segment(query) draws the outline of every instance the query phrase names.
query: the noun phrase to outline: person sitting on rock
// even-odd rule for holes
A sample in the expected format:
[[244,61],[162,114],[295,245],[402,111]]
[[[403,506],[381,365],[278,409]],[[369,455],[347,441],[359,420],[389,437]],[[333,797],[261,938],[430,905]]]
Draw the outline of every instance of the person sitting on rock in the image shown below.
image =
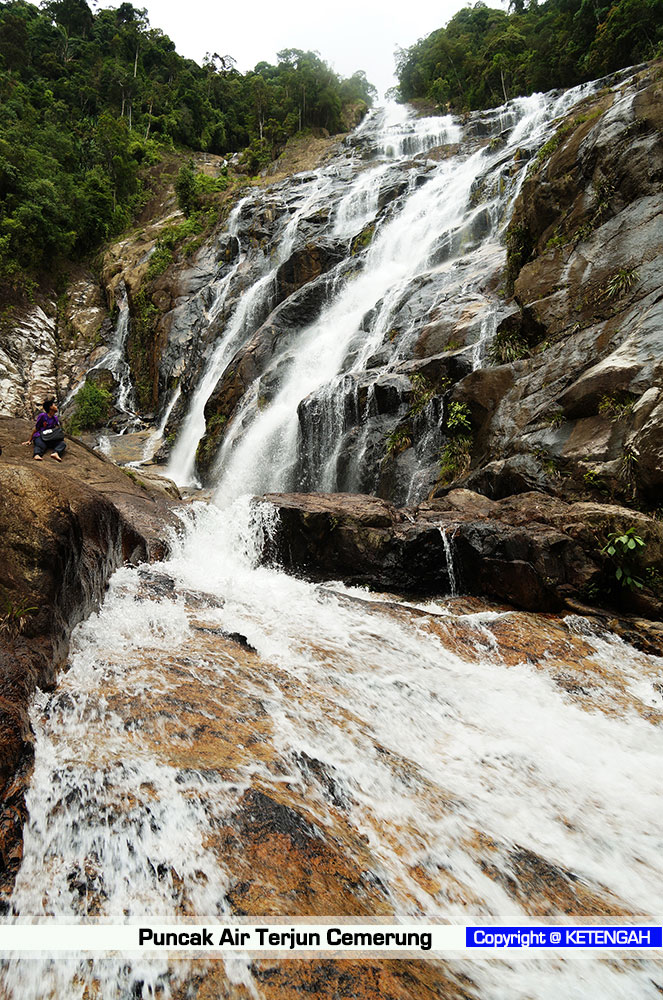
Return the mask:
[[59,421],[57,405],[53,397],[47,397],[43,404],[43,410],[37,417],[35,429],[31,437],[24,444],[33,446],[33,459],[41,461],[47,451],[51,451],[51,457],[59,462],[63,461],[61,457],[66,448],[63,431]]

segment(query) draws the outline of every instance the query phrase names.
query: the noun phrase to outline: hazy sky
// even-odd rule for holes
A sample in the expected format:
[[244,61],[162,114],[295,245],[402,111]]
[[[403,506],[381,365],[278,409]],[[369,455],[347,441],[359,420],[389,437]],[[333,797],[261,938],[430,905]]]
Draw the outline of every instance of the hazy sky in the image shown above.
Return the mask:
[[[175,41],[178,53],[200,62],[207,51],[235,57],[240,71],[252,69],[260,60],[275,62],[277,51],[287,47],[316,50],[342,77],[362,68],[381,93],[393,84],[394,52],[397,45],[405,47],[443,25],[466,4],[466,0],[358,0],[337,0],[323,4],[314,0],[190,0],[133,0],[134,6],[146,8],[152,27],[160,28]],[[100,7],[119,6],[121,0],[101,0]],[[499,6],[499,0],[489,0],[489,6]]]

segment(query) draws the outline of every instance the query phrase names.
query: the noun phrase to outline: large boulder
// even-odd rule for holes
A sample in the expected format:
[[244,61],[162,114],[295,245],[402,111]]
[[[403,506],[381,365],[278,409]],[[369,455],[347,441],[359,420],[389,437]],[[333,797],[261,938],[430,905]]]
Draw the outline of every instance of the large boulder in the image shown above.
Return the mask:
[[[617,506],[588,503],[571,504],[537,491],[495,501],[468,490],[457,489],[438,499],[410,508],[400,508],[375,497],[347,494],[269,494],[263,499],[278,508],[278,530],[266,544],[263,557],[314,579],[336,579],[380,589],[439,595],[460,589],[465,593],[489,596],[532,610],[552,610],[596,592],[608,595],[611,567],[602,550],[609,532],[633,529],[645,541],[646,563],[660,570],[663,565],[663,527],[658,520]],[[620,594],[633,608],[650,617],[660,616],[663,606],[654,596],[635,598]]]

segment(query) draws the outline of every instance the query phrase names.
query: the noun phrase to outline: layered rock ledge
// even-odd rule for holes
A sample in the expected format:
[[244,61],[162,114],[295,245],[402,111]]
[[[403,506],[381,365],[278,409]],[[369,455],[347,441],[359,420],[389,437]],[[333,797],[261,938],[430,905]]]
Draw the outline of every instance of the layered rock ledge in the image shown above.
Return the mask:
[[0,817],[0,895],[10,885],[21,858],[21,829],[25,818],[24,793],[32,762],[32,738],[28,714],[29,702],[36,689],[51,687],[58,667],[65,663],[71,629],[90,613],[103,594],[112,573],[119,565],[164,557],[168,526],[175,528],[174,501],[157,488],[132,476],[75,440],[68,440],[64,462],[58,463],[48,457],[39,463],[32,459],[32,449],[21,444],[30,436],[33,424],[21,419],[0,418],[0,558],[3,566],[0,581]]
[[[278,508],[278,524],[265,545],[263,557],[313,579],[342,579],[347,583],[400,592],[436,595],[458,592],[495,598],[528,610],[551,611],[592,599],[598,592],[609,599],[614,567],[601,551],[609,533],[634,527],[644,541],[642,566],[663,567],[663,524],[647,515],[614,505],[590,503],[568,503],[540,492],[528,492],[496,501],[468,490],[455,489],[442,498],[404,509],[376,497],[347,494],[268,494],[263,499]],[[617,594],[617,604],[653,620],[663,617],[661,601],[647,590]]]

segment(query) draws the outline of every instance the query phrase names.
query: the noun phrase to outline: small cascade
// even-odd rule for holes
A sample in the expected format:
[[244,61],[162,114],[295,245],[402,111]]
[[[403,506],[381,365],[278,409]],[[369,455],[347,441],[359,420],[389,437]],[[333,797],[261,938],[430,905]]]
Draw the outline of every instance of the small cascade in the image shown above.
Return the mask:
[[[141,423],[136,416],[130,367],[126,358],[126,348],[130,325],[130,317],[128,297],[125,285],[122,281],[118,286],[116,302],[118,314],[109,351],[92,367],[88,373],[101,369],[109,370],[114,377],[117,387],[114,405],[119,412],[133,418],[132,423],[135,427]],[[63,404],[64,409],[75,397],[85,383],[85,378],[69,393]],[[121,430],[126,431],[130,425],[128,425]]]
[[170,417],[181,396],[181,386],[178,385],[167,404],[162,416],[157,426],[145,443],[141,462],[135,464],[140,464],[148,462],[153,458],[163,439],[164,432]]
[[459,131],[451,116],[434,118],[416,118],[405,105],[389,103],[377,119],[380,129],[375,146],[377,154],[392,159],[400,159],[424,153],[436,147],[456,142],[460,137]]
[[446,558],[446,565],[450,589],[450,596],[455,597],[460,593],[459,587],[457,571],[454,564],[452,545],[454,534],[449,538],[448,533],[446,528],[441,528],[440,531]]
[[[117,571],[102,609],[75,631],[70,664],[55,690],[38,695],[32,713],[36,744],[24,857],[11,904],[18,917],[152,916],[167,924],[186,914],[221,920],[268,894],[274,912],[289,915],[300,906],[347,908],[344,885],[356,885],[364,909],[460,922],[508,914],[515,925],[535,911],[660,913],[662,875],[658,769],[663,737],[652,721],[662,662],[594,629],[586,620],[476,609],[464,613],[440,602],[416,605],[346,587],[312,585],[256,563],[257,553],[275,528],[273,507],[251,505],[247,497],[226,510],[200,504],[188,508],[186,531],[166,563]],[[186,983],[213,974],[208,967],[164,959],[55,962],[27,975],[24,962],[5,963],[0,979],[7,1000],[57,1000],[66,996],[186,996]],[[453,964],[472,984],[476,1000],[509,995],[549,1000],[558,961],[541,956],[532,967],[462,961]],[[582,963],[586,996],[656,998],[655,961],[627,965]],[[254,997],[262,996],[260,973],[240,958],[225,978],[239,977]],[[451,588],[456,587],[452,535],[446,541]],[[572,656],[576,683],[563,682]],[[278,864],[287,842],[288,865]]]
[[336,211],[333,233],[337,237],[349,239],[359,232],[367,225],[374,220],[378,212],[380,188],[382,179],[386,176],[390,168],[388,164],[382,164],[375,168],[369,168],[360,173],[353,183],[345,196],[341,198]]
[[472,369],[476,370],[482,367],[493,340],[495,336],[497,324],[497,314],[495,310],[488,310],[482,319],[479,336],[473,347],[472,356]]

